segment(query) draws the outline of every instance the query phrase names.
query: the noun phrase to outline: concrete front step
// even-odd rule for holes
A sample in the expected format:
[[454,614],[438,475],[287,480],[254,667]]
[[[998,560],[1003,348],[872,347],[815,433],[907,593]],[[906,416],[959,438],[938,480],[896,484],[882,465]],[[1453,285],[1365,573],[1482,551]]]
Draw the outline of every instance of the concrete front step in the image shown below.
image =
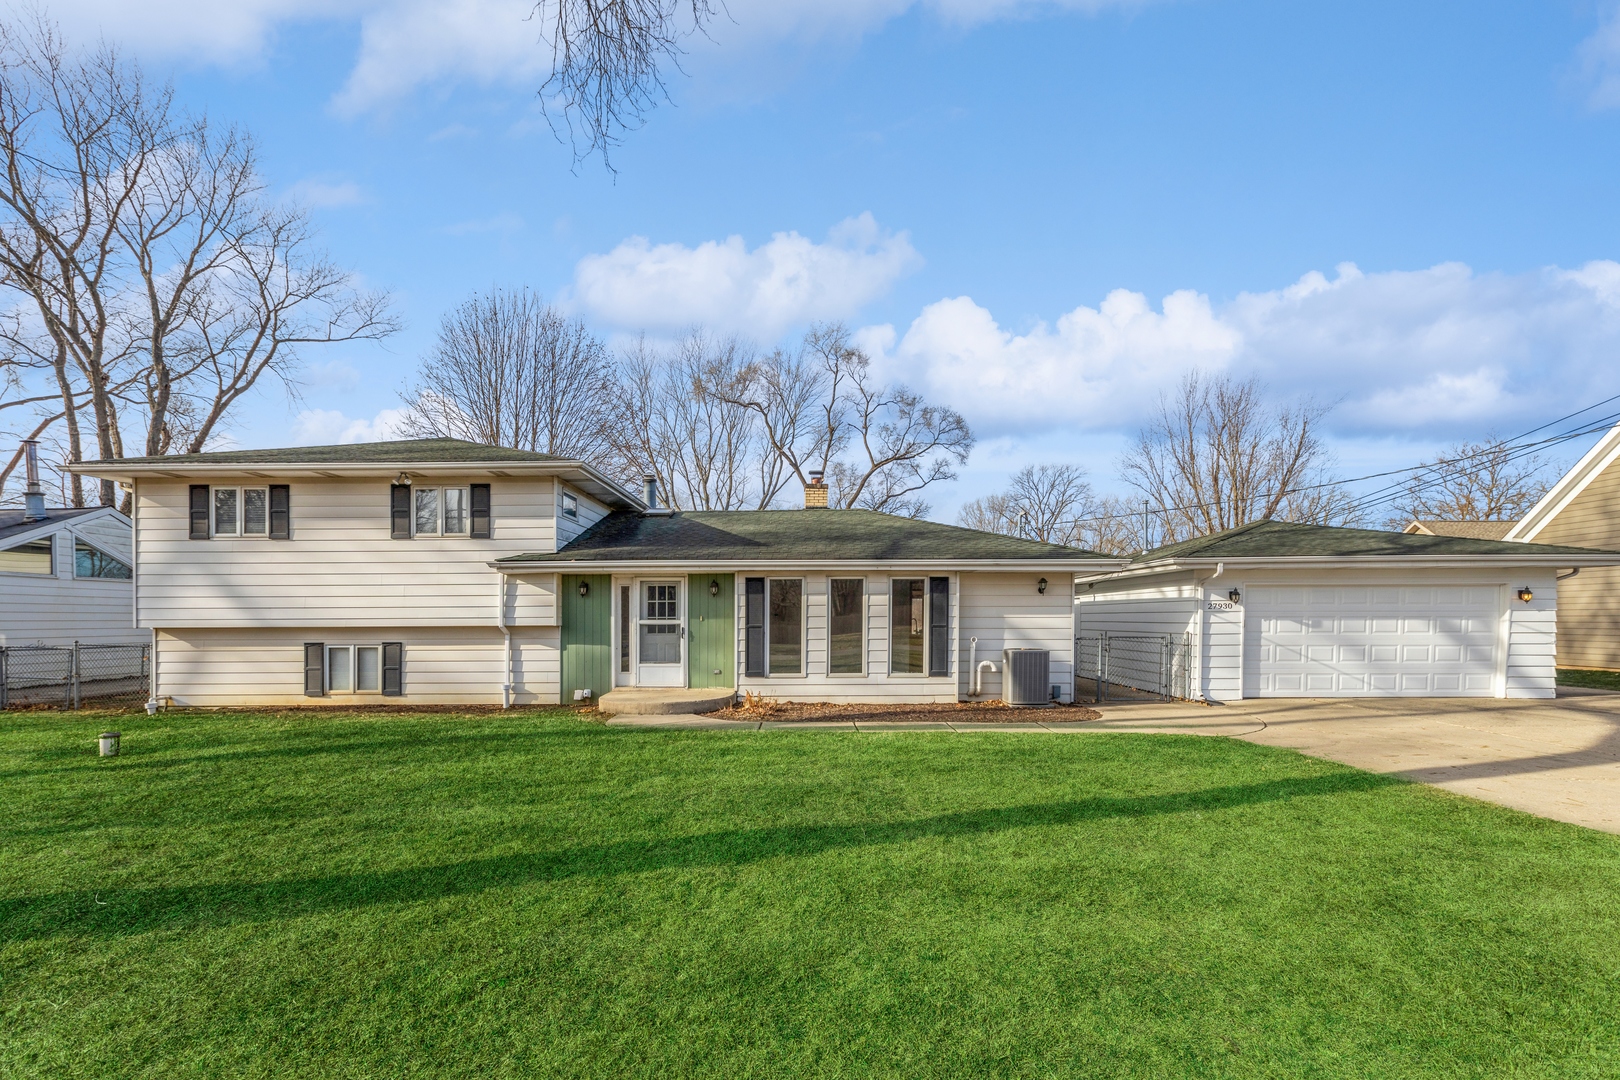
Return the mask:
[[735,700],[735,691],[728,689],[681,689],[619,688],[604,694],[597,700],[597,708],[604,713],[622,715],[663,715],[698,714],[717,711],[730,705]]

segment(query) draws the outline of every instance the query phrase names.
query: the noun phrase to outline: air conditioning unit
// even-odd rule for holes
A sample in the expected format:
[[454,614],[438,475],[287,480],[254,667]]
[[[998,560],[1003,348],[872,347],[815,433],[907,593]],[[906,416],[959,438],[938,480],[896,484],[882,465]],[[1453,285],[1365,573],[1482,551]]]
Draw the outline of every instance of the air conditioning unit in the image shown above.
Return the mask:
[[1020,648],[1003,650],[1003,701],[1009,706],[1032,707],[1050,707],[1050,655],[1048,650]]

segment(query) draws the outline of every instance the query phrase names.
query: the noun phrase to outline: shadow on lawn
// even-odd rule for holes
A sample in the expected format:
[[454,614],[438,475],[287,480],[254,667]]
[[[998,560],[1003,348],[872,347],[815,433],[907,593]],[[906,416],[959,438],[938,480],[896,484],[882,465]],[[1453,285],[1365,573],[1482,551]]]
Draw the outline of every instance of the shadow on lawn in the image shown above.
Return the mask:
[[968,837],[1019,828],[1077,824],[1096,820],[1220,810],[1301,797],[1334,795],[1409,786],[1405,780],[1372,773],[1337,772],[1320,776],[1144,796],[1110,797],[959,812],[893,823],[786,826],[732,830],[653,841],[627,841],[548,852],[473,859],[432,866],[254,882],[68,892],[0,900],[0,940],[32,940],[60,935],[111,936],[134,934],[161,927],[205,926],[283,918],[390,903],[410,903],[537,883],[675,869],[740,866],[772,858],[810,856],[830,851],[902,843],[918,839]]

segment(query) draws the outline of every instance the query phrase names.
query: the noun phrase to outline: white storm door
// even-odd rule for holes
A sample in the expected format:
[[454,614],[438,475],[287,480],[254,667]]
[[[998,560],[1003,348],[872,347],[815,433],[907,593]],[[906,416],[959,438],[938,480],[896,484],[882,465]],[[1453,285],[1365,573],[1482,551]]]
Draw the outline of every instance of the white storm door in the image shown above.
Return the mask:
[[1500,591],[1490,586],[1350,586],[1316,587],[1250,586],[1245,595],[1244,697],[1420,696],[1491,696],[1495,693]]
[[637,672],[636,685],[646,687],[685,687],[685,640],[681,590],[679,580],[642,580],[637,582],[638,612],[636,635]]

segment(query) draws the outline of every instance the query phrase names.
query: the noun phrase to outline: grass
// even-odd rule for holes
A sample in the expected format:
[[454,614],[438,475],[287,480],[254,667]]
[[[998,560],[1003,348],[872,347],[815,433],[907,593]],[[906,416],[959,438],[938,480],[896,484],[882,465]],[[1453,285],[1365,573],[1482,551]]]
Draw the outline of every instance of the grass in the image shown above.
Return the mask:
[[1620,672],[1615,671],[1563,668],[1557,670],[1557,684],[1569,686],[1620,691]]
[[1610,1077],[1620,1074],[1620,839],[1281,751],[1228,740],[1162,736],[608,730],[559,713],[469,715],[180,714],[118,717],[124,756],[92,756],[108,716],[0,713],[0,1077],[61,1077]]

